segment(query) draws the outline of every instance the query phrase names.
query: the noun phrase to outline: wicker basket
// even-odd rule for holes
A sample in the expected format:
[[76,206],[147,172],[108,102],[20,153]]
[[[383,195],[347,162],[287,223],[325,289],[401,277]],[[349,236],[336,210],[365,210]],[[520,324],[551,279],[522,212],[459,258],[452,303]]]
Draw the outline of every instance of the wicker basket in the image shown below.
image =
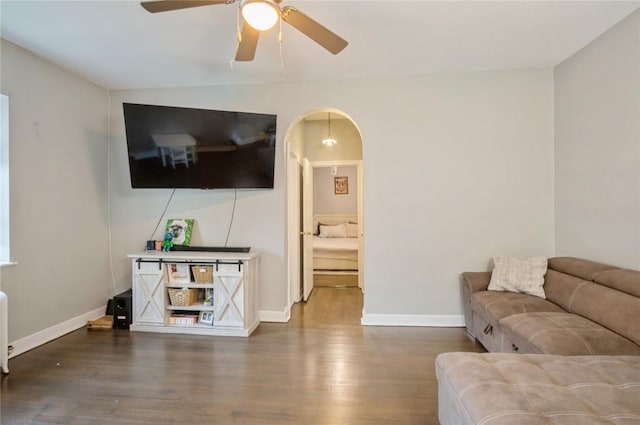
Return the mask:
[[177,288],[167,288],[168,290],[170,301],[173,306],[189,306],[195,303],[198,299],[198,289],[188,288],[179,289]]
[[199,266],[192,266],[192,272],[196,283],[201,284],[209,284],[213,283],[213,266],[207,266],[201,265]]

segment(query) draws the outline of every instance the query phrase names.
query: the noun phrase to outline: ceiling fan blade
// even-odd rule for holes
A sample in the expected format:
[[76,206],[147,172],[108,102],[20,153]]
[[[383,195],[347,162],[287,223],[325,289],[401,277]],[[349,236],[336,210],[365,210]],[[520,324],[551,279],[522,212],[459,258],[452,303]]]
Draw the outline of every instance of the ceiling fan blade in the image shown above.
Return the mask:
[[348,44],[348,42],[314,20],[290,6],[282,7],[281,15],[283,20],[313,40],[327,50],[335,55],[343,50]]
[[154,13],[162,12],[195,7],[212,5],[233,3],[236,0],[164,0],[158,0],[154,1],[147,1],[141,2],[141,6],[149,12]]
[[236,55],[235,60],[238,61],[252,61],[254,58],[260,33],[260,31],[255,29],[249,25],[245,22],[242,28],[241,36]]

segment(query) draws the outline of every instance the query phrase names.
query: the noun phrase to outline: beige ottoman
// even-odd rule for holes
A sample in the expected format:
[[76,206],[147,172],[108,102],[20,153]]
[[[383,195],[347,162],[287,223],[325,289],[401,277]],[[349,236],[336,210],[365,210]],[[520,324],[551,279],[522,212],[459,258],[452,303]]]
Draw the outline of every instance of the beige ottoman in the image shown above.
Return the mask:
[[640,356],[567,356],[528,354],[481,353],[444,353],[436,358],[436,374],[438,381],[439,417],[441,425],[613,425],[640,425]]

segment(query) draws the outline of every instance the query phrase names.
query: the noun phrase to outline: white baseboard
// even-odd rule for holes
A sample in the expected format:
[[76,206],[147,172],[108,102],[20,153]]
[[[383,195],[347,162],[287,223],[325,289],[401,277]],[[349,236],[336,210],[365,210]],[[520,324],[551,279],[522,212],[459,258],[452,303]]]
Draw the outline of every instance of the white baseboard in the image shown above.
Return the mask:
[[363,312],[361,324],[367,326],[404,326],[427,327],[464,327],[464,315],[418,315],[396,314],[368,314]]
[[95,320],[105,315],[106,305],[70,319],[66,321],[30,335],[9,343],[13,348],[12,354],[8,358],[14,357],[69,333],[86,326],[88,320]]
[[285,323],[290,320],[290,309],[286,309],[285,311],[263,311],[265,310],[259,312],[260,322],[272,322]]

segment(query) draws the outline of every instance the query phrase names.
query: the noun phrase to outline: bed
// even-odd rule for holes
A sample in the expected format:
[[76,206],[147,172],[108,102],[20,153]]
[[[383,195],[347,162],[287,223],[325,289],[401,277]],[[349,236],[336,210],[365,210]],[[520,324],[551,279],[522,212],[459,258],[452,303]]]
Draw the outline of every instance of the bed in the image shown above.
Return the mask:
[[314,220],[313,253],[313,259],[314,273],[358,273],[358,267],[359,231],[356,215],[315,215]]

